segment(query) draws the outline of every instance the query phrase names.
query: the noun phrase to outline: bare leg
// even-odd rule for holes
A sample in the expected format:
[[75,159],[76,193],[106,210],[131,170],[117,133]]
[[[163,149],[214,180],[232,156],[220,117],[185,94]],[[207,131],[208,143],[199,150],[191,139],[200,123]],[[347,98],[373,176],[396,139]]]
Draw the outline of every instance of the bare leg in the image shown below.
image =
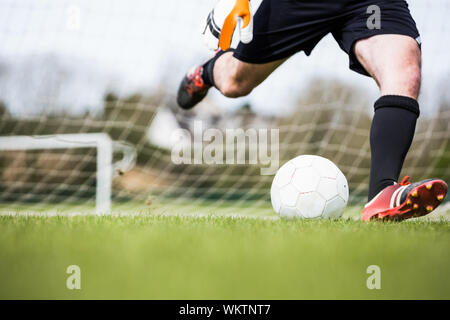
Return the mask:
[[354,48],[357,57],[360,62],[377,83],[380,89],[382,97],[375,104],[375,113],[370,133],[371,153],[371,164],[369,194],[369,200],[373,199],[380,191],[398,181],[404,160],[412,142],[419,110],[417,99],[419,95],[421,80],[421,53],[417,43],[413,38],[400,35],[380,35],[358,41]]
[[280,60],[264,64],[252,64],[241,61],[233,57],[233,52],[223,54],[215,63],[214,68],[214,82],[218,90],[224,95],[231,98],[235,98],[248,95],[252,90],[260,84],[287,59]]
[[419,96],[421,80],[421,52],[417,43],[413,38],[401,35],[378,35],[367,39],[359,40],[355,45],[354,50],[357,57],[360,62],[367,71],[376,81],[380,89],[382,96],[387,95],[397,95],[409,97],[415,99]]

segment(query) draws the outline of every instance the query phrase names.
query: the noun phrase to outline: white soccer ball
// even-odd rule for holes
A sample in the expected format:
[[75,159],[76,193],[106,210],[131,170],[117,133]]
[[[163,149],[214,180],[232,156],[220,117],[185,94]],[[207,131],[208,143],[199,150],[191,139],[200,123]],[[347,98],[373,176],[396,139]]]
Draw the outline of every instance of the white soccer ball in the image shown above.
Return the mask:
[[345,176],[333,162],[325,158],[311,155],[302,155],[291,160],[284,164],[278,171],[273,181],[271,189],[271,199],[274,210],[283,218],[321,218],[336,219],[340,218],[348,202],[349,192],[348,184]]

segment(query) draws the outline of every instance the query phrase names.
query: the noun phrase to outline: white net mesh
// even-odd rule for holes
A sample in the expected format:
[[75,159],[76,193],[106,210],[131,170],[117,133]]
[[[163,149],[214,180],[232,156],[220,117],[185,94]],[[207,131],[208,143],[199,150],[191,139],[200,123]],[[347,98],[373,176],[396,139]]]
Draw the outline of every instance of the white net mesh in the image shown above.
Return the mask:
[[[122,175],[111,167],[113,176],[112,195],[113,210],[138,212],[145,210],[173,213],[202,212],[250,213],[271,214],[269,191],[272,177],[260,175],[260,165],[244,164],[235,165],[175,164],[171,156],[170,137],[175,130],[184,129],[193,132],[195,120],[200,120],[204,128],[231,129],[279,129],[280,164],[300,154],[315,154],[329,158],[339,166],[349,180],[352,203],[363,204],[367,193],[370,153],[368,137],[373,103],[379,94],[373,81],[349,71],[347,57],[330,37],[326,37],[308,58],[301,54],[294,56],[248,97],[232,100],[222,97],[214,91],[194,111],[182,112],[176,108],[175,95],[179,80],[191,65],[199,64],[211,54],[203,47],[201,35],[204,19],[215,2],[210,0],[184,1],[118,1],[2,0],[0,4],[0,120],[0,136],[33,136],[106,132],[114,141],[122,141],[136,150],[137,156],[135,166]],[[90,210],[97,193],[97,148],[0,151],[0,204],[2,211],[21,210]],[[409,4],[420,31],[423,43],[423,69],[424,81],[421,99],[422,112],[414,142],[405,164],[404,173],[412,176],[414,180],[436,176],[450,181],[450,96],[446,89],[450,84],[449,44],[444,41],[450,32],[447,20],[450,10],[449,1],[421,0]],[[114,153],[113,164],[120,155]]]

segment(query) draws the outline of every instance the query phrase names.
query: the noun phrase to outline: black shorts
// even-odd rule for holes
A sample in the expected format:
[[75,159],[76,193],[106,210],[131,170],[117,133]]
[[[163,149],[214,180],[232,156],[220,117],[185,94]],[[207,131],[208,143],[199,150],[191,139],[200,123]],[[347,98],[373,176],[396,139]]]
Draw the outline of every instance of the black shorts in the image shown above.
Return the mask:
[[[306,55],[310,55],[311,51],[324,36],[331,32],[340,47],[349,55],[351,69],[364,75],[368,75],[357,59],[353,51],[353,45],[357,40],[381,34],[397,34],[409,36],[417,40],[420,46],[420,37],[415,23],[410,13],[407,2],[403,0],[327,0],[323,1],[311,0],[263,0],[258,10],[254,16],[254,37],[252,42],[248,44],[240,43],[233,55],[241,61],[258,64],[271,62],[288,57],[300,51],[304,51]],[[380,9],[381,16],[379,28],[371,23],[369,28],[368,21],[374,12],[366,13],[370,5],[377,5]]]

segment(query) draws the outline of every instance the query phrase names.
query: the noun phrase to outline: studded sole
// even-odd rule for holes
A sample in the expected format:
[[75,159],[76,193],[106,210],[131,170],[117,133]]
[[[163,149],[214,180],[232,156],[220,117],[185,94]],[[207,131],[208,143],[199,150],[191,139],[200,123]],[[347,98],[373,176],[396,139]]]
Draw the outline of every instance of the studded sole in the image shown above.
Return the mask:
[[404,203],[395,210],[390,210],[385,213],[381,213],[373,216],[370,220],[395,221],[402,221],[407,219],[425,216],[430,213],[440,205],[446,196],[448,189],[447,185],[443,180],[435,179],[418,186],[409,192]]

